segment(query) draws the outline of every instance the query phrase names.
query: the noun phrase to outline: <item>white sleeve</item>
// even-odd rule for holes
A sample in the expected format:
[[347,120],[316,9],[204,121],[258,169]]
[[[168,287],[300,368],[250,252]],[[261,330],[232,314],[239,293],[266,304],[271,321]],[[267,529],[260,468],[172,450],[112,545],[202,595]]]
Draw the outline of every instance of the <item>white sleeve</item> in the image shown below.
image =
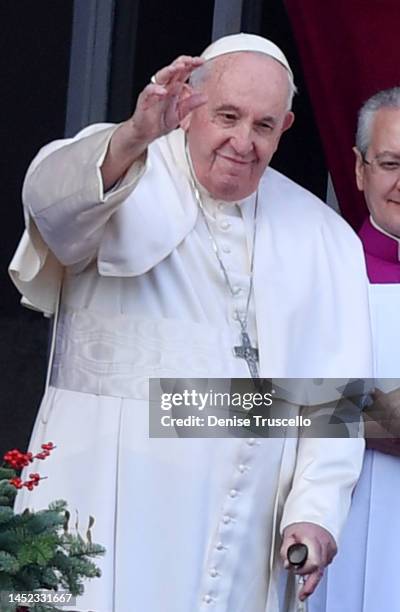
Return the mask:
[[75,264],[93,256],[98,248],[106,223],[113,213],[133,190],[145,170],[145,164],[142,160],[135,162],[114,189],[104,194],[100,169],[105,157],[109,142],[117,126],[100,124],[85,129],[74,138],[55,142],[48,145],[41,150],[30,166],[23,186],[23,199],[28,232],[32,237],[34,243],[40,241],[32,228],[33,223],[43,240],[60,262],[65,265]]
[[84,129],[76,137],[56,141],[42,148],[29,167],[23,187],[24,212],[26,228],[9,268],[10,277],[22,295],[22,304],[41,310],[49,316],[54,311],[61,282],[63,265],[70,265],[81,261],[82,267],[94,256],[101,240],[105,225],[113,213],[132,191],[145,171],[145,160],[134,163],[125,175],[112,190],[104,194],[100,168],[103,162],[110,139],[117,126],[108,124],[97,124]]
[[351,501],[352,492],[361,472],[365,443],[363,438],[299,438],[296,466],[291,490],[286,501],[280,527],[281,532],[290,524],[301,522],[309,522],[317,524],[328,530],[337,542],[348,514]]

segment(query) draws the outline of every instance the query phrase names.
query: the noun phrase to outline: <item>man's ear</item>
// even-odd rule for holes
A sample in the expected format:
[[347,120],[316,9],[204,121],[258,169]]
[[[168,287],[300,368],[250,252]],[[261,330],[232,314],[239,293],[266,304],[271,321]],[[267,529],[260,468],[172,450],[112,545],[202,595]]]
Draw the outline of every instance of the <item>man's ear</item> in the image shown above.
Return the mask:
[[[190,97],[193,93],[193,89],[188,83],[184,83],[180,94],[179,103],[180,103],[186,98]],[[192,113],[188,113],[180,122],[180,127],[186,132],[188,129],[190,124],[191,114]]]
[[282,130],[281,133],[285,132],[287,130],[293,125],[295,118],[295,116],[293,112],[292,111],[288,111],[286,115],[282,126]]
[[353,147],[353,151],[355,155],[355,174],[357,187],[359,191],[364,191],[364,178],[365,166],[362,155],[357,147]]

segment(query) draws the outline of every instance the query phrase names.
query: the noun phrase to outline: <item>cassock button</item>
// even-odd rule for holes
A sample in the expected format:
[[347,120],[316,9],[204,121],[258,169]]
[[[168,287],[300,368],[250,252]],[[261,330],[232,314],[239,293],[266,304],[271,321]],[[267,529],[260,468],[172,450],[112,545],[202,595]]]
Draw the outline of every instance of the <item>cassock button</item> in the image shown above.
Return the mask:
[[250,446],[254,446],[256,442],[257,441],[253,438],[250,438],[247,442],[248,445]]
[[235,489],[232,489],[229,494],[231,498],[233,498],[237,497],[238,493],[239,492]]
[[235,296],[237,296],[241,294],[243,290],[242,287],[238,286],[234,286],[233,288],[233,292]]
[[220,228],[225,231],[230,229],[231,225],[231,223],[225,220],[220,223]]
[[247,469],[245,465],[244,464],[241,464],[238,466],[238,470],[242,473],[244,473],[246,470]]
[[215,568],[211,568],[209,572],[210,576],[214,578],[218,576],[218,572]]
[[229,515],[225,515],[222,520],[223,520],[224,525],[225,524],[229,524],[231,521],[231,517]]
[[226,244],[222,246],[222,251],[227,254],[230,254],[231,253],[231,249],[229,245]]
[[203,601],[208,604],[212,602],[212,598],[209,594],[206,594],[205,596],[204,594]]
[[224,549],[224,544],[223,546],[222,542],[218,542],[216,545],[216,549],[220,551]]

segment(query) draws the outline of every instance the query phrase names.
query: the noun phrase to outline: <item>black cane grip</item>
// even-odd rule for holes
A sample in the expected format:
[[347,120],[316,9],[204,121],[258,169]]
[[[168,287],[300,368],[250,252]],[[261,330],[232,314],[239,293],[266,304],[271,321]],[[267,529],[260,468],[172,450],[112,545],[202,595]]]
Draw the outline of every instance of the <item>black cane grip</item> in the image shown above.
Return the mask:
[[287,557],[288,561],[292,568],[297,570],[302,568],[306,562],[308,557],[308,549],[305,544],[297,543],[299,544],[294,544],[289,547],[287,551]]

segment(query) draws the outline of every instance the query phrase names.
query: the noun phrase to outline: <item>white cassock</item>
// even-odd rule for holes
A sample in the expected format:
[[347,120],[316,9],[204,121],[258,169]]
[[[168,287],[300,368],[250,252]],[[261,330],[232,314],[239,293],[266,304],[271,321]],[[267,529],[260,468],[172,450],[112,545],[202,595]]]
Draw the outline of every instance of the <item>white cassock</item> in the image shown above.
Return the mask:
[[[400,612],[397,563],[400,539],[399,531],[400,495],[400,458],[376,451],[366,450],[362,474],[355,490],[350,512],[339,545],[339,552],[327,573],[327,577],[311,600],[309,612]],[[396,284],[371,284],[370,288],[374,357],[374,367],[377,379],[376,384],[382,391],[388,392],[399,387],[400,327],[397,322],[400,305],[400,286]]]
[[[30,448],[37,449],[44,440],[52,440],[58,447],[50,459],[36,468],[49,477],[32,494],[20,496],[17,507],[46,505],[51,499],[64,498],[79,514],[80,529],[84,532],[88,514],[96,516],[93,539],[107,547],[107,555],[100,563],[104,576],[88,584],[76,609],[100,612],[187,612],[275,612],[282,609],[277,586],[279,531],[292,522],[309,521],[322,525],[337,539],[349,507],[351,491],[361,466],[362,440],[230,439],[157,439],[148,437],[148,377],[248,377],[246,362],[232,356],[240,335],[235,310],[245,310],[253,229],[255,195],[237,205],[214,201],[203,192],[207,214],[237,291],[233,297],[228,293],[190,187],[181,129],[150,145],[146,165],[138,161],[112,191],[103,195],[100,169],[114,126],[90,127],[74,139],[46,146],[33,163],[23,189],[28,229],[10,267],[13,279],[29,303],[49,314],[54,310],[62,268],[55,257],[65,265],[52,377],[37,418]],[[270,168],[260,182],[253,300],[250,311],[250,334],[259,347],[262,377],[368,377],[372,373],[366,279],[360,242],[343,220],[313,196]]]

